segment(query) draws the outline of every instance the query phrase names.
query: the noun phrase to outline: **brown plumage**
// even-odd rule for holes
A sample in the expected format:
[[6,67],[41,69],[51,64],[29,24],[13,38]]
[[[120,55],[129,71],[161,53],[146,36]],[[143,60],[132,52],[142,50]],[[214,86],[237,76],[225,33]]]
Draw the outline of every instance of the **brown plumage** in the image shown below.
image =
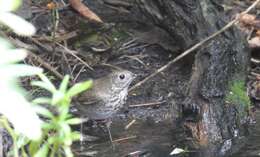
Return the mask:
[[122,108],[125,103],[127,96],[128,92],[128,88],[131,83],[136,76],[136,75],[129,71],[125,70],[117,70],[112,72],[108,75],[104,77],[97,79],[93,81],[93,85],[91,89],[81,94],[77,99],[80,103],[76,106],[81,114],[95,120],[96,119],[105,119],[110,118],[121,108]]

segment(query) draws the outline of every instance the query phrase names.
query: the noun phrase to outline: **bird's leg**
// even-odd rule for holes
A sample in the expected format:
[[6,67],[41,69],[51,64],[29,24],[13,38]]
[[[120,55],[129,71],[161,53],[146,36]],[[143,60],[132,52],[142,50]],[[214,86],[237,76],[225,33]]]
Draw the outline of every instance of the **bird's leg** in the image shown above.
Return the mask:
[[83,131],[84,127],[84,123],[88,121],[89,119],[83,116],[79,119],[81,119],[80,128],[80,135],[81,133],[80,142],[80,149],[83,150],[83,146],[84,136]]
[[113,149],[114,151],[115,147],[113,143],[112,135],[110,129],[110,127],[112,123],[113,122],[109,119],[105,124],[107,128],[109,136],[109,138]]
[[113,149],[115,149],[113,142],[113,140],[110,128],[112,123],[112,120],[110,119],[105,119],[101,121],[95,121],[100,125],[96,125],[105,133],[108,133],[111,144]]

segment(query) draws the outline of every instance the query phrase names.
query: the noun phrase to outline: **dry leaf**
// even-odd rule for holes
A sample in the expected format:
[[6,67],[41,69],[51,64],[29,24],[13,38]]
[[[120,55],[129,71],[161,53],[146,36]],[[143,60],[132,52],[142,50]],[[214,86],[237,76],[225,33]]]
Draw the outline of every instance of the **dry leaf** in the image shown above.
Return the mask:
[[259,28],[256,32],[256,36],[260,36],[260,31]]
[[103,21],[93,12],[79,0],[69,0],[70,5],[83,16],[87,18],[88,20],[93,21],[100,23],[103,23]]
[[239,18],[239,22],[245,25],[250,25],[254,24],[256,17],[255,15],[247,14],[243,14],[245,15],[241,15]]
[[49,10],[55,9],[56,8],[56,4],[53,2],[51,2],[46,5],[46,6],[48,9]]
[[260,47],[260,37],[259,36],[255,36],[257,37],[254,37],[248,41],[250,49],[251,48],[255,48]]

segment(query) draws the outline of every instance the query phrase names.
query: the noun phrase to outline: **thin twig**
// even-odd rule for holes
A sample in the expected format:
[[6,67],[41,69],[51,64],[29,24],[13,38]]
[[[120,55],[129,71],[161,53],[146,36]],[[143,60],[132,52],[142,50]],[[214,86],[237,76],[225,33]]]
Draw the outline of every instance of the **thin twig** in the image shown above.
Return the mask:
[[[62,61],[64,61],[66,63],[68,71],[70,74],[72,81],[74,79],[72,71],[71,66],[69,63],[69,61],[65,53],[63,51],[62,53]],[[63,68],[63,65],[62,66]]]
[[231,27],[235,24],[239,22],[239,17],[247,13],[252,10],[252,9],[256,7],[256,6],[260,1],[260,0],[256,0],[254,3],[243,12],[238,15],[235,19],[231,21],[221,29],[218,31],[214,33],[210,36],[201,41],[185,51],[174,59],[169,62],[165,65],[158,69],[153,73],[141,81],[139,82],[129,89],[129,91],[131,91],[140,86],[147,81],[155,76],[169,67],[169,66],[183,58],[185,56],[189,54],[203,45],[207,42],[212,39],[218,35],[222,33]]
[[163,104],[161,103],[165,103],[165,101],[161,101],[163,102],[154,102],[141,104],[133,105],[129,105],[130,108],[137,107],[147,107]]
[[112,141],[115,142],[120,142],[125,141],[130,139],[134,139],[138,137],[136,136],[130,136],[128,137],[122,138],[114,140]]
[[61,44],[57,42],[55,43],[66,51],[65,52],[69,53],[70,54],[82,63],[91,70],[93,71],[94,70],[89,64],[84,61],[79,57],[75,54],[74,55],[74,51],[71,50]]
[[255,72],[250,72],[250,74],[260,78],[260,74],[259,74]]
[[13,44],[19,47],[26,48],[24,49],[30,49],[28,50],[27,50],[28,56],[29,57],[41,64],[43,67],[47,69],[52,73],[58,78],[62,80],[64,76],[61,74],[53,67],[49,64],[46,62],[41,58],[32,52],[30,51],[29,50],[35,51],[34,50],[38,51],[36,50],[38,49],[36,49],[32,46],[25,43],[17,39],[9,38],[8,38]]
[[[71,32],[57,36],[56,37],[56,42],[60,42],[63,41],[68,40],[77,36],[77,34],[78,36],[77,31],[73,31]],[[38,40],[39,41],[43,41],[52,42],[52,40],[50,36],[33,36],[33,38]]]
[[254,64],[259,64],[260,62],[260,60],[253,58],[251,58],[251,62],[256,63]]
[[31,43],[32,42],[39,47],[47,51],[47,52],[51,52],[52,53],[53,52],[51,47],[49,45],[43,44],[41,42],[34,38],[30,37],[27,39],[30,39]]
[[62,80],[63,80],[64,76],[61,74],[56,70],[49,64],[39,57],[33,53],[29,51],[27,51],[28,55],[28,57],[29,57],[35,60],[39,63],[45,68],[47,69],[52,73],[58,78]]
[[[58,52],[62,53],[63,52],[67,53],[71,55],[81,62],[82,63],[91,70],[93,71],[94,69],[87,63],[75,54],[79,53],[76,51],[71,50],[64,46],[58,42],[56,42],[54,43],[60,47],[59,49],[57,48],[55,48],[55,51]],[[40,46],[46,50],[46,51],[51,52],[52,52],[52,50],[49,46],[41,44],[38,40],[34,38],[30,38],[34,43]]]
[[123,69],[119,67],[111,64],[105,63],[101,63],[100,65],[106,66],[112,69],[117,70],[121,70]]
[[73,82],[77,82],[76,81],[81,73],[83,72],[85,67],[83,66],[82,66],[79,71],[76,75],[73,80]]
[[[144,66],[146,66],[144,62],[136,56],[131,56],[126,55],[122,56],[123,59],[124,57],[127,58],[134,60],[138,62]],[[122,57],[120,57],[120,58],[121,58]]]
[[55,55],[56,49],[56,43],[55,45],[56,39],[56,33],[59,23],[59,13],[57,9],[54,9],[50,12],[52,12],[52,21],[53,29],[51,35],[52,33],[52,47],[53,55]]
[[124,129],[127,130],[136,122],[136,119],[133,119],[131,122],[126,125]]

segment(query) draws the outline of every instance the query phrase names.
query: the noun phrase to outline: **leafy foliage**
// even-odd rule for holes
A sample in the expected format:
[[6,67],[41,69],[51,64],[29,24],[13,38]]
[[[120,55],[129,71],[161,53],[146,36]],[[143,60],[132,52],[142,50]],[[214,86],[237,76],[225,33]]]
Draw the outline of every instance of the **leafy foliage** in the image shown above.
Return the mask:
[[[26,57],[26,50],[22,49],[15,48],[7,41],[4,38],[0,37],[0,75],[1,73],[0,85],[1,89],[0,94],[0,98],[1,102],[0,107],[0,113],[5,116],[1,119],[1,124],[5,126],[4,122],[6,117],[13,126],[15,130],[14,134],[22,134],[26,136],[31,139],[35,139],[40,138],[41,134],[41,121],[35,112],[31,105],[24,96],[26,92],[20,87],[19,83],[18,78],[22,76],[29,76],[37,74],[42,72],[42,69],[19,63]],[[16,32],[22,32],[21,36],[22,35],[31,35],[35,31],[30,31],[35,29],[32,25],[21,18],[15,15],[11,12],[18,7],[21,2],[20,0],[12,0],[8,1],[0,0],[0,24],[12,28]],[[13,113],[15,108],[19,112],[15,114]],[[16,29],[18,24],[19,28],[19,31]],[[33,127],[29,130],[28,127]],[[26,121],[28,123],[23,123]],[[28,30],[28,26],[30,27]]]
[[42,126],[43,126],[43,135],[40,141],[31,141],[29,145],[30,155],[40,157],[46,157],[50,152],[50,156],[53,157],[57,155],[59,156],[64,153],[68,157],[73,156],[70,147],[73,141],[79,140],[80,136],[79,132],[72,131],[70,125],[74,125],[79,124],[82,120],[75,118],[69,113],[69,109],[72,97],[90,88],[92,84],[91,80],[76,84],[70,88],[68,88],[69,82],[69,76],[65,76],[59,87],[60,88],[56,88],[44,74],[40,74],[41,81],[36,81],[32,82],[32,85],[45,89],[52,94],[52,98],[43,97],[37,98],[32,103],[39,104],[46,103],[52,106],[55,113],[50,111],[45,108],[39,107],[37,112],[46,119]]
[[[69,89],[69,76],[65,76],[58,89],[56,88],[50,80],[46,76],[42,74],[42,69],[19,63],[26,57],[26,50],[13,48],[11,44],[4,39],[0,37],[0,72],[1,76],[0,83],[0,98],[1,102],[0,107],[0,112],[3,116],[0,119],[0,124],[7,130],[13,141],[13,146],[7,156],[12,156],[17,157],[21,156],[25,157],[32,156],[36,157],[63,156],[72,157],[73,155],[70,147],[73,141],[80,139],[80,134],[71,129],[71,125],[79,124],[81,120],[72,116],[69,112],[69,109],[72,97],[91,87],[93,81],[88,81],[76,84]],[[9,0],[11,1],[0,0],[0,23],[10,28],[19,35],[32,35],[35,31],[34,26],[11,12],[21,4],[21,0]],[[21,88],[18,82],[18,77],[38,74],[42,81],[36,81],[31,84],[47,90],[52,94],[52,98],[46,97],[41,97],[34,100],[32,105],[24,96],[26,92]],[[53,111],[41,106],[41,104],[50,105]],[[45,121],[39,119],[38,115],[42,116]],[[18,112],[14,114],[14,109]]]
[[[71,125],[81,124],[81,120],[72,116],[69,112],[70,104],[73,96],[77,95],[81,92],[86,90],[92,86],[92,82],[91,80],[76,84],[70,88],[68,88],[69,81],[69,77],[65,76],[59,87],[60,88],[56,88],[44,74],[38,74],[42,81],[36,81],[32,82],[32,85],[45,89],[52,94],[52,98],[44,97],[40,97],[33,100],[35,111],[45,119],[41,124],[42,128],[42,135],[40,139],[36,140],[31,140],[24,136],[15,133],[5,118],[0,119],[0,123],[7,129],[11,136],[14,141],[14,145],[12,150],[9,155],[13,156],[18,157],[18,153],[21,149],[22,156],[27,157],[27,156],[44,157],[51,156],[49,157],[60,156],[72,157],[73,155],[70,147],[73,141],[80,139],[80,133],[72,130]],[[46,108],[41,106],[41,104],[50,105],[52,108],[52,112]],[[28,151],[24,151],[27,149],[28,147]]]

